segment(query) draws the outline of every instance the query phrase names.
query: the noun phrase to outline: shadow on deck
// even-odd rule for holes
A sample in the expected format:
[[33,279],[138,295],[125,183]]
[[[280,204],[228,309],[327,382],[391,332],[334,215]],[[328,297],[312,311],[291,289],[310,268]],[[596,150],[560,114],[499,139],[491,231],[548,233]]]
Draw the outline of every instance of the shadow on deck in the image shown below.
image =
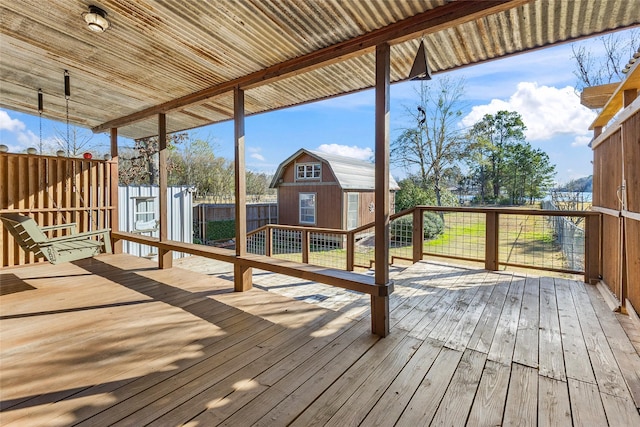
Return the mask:
[[126,255],[110,255],[68,264],[44,264],[0,271],[2,287],[11,286],[11,293],[2,292],[0,320],[1,347],[0,416],[1,425],[191,425],[436,425],[640,425],[640,358],[617,320],[593,287],[567,280],[487,271],[425,262],[392,273],[396,286],[391,298],[391,335],[382,340],[370,334],[368,296],[259,271],[254,273],[255,290],[234,294],[231,277],[217,270],[209,275],[178,268],[157,270],[151,261]]

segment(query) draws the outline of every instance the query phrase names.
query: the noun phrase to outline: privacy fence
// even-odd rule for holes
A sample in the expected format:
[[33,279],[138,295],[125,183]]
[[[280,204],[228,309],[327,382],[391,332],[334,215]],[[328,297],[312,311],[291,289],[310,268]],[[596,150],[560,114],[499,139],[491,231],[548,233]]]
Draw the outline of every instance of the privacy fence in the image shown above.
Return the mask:
[[[117,199],[117,186],[110,186],[113,177],[117,172],[117,163],[109,161],[9,153],[0,153],[0,213],[18,213],[30,215],[41,226],[76,223],[78,232],[109,228],[111,224],[111,218]],[[0,258],[3,266],[10,266],[34,263],[33,253],[26,254],[18,245],[4,227],[0,227]]]
[[594,193],[592,209],[602,214],[603,224],[602,279],[617,297],[622,304],[630,303],[637,313],[640,309],[640,144],[640,97],[618,114],[616,121],[608,125],[606,131],[591,142],[594,153]]

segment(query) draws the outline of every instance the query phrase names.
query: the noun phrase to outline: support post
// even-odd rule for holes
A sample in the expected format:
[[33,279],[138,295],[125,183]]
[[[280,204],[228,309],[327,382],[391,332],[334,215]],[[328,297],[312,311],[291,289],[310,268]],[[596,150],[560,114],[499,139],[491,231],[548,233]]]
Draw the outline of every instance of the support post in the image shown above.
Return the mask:
[[349,232],[346,236],[346,246],[347,249],[346,254],[346,271],[353,271],[355,266],[355,233]]
[[[246,181],[245,158],[245,122],[244,99],[244,92],[239,86],[234,87],[234,118],[235,162],[235,236],[236,256],[240,257],[246,255],[247,242],[246,221]],[[237,292],[249,291],[252,287],[252,269],[237,262],[234,265],[234,290]]]
[[[118,132],[117,128],[110,128],[110,152],[111,158],[108,163],[110,180],[109,185],[109,205],[111,209],[108,213],[109,223],[108,227],[114,232],[119,231],[119,215],[118,192],[119,181],[118,160],[118,149],[117,140]],[[112,241],[112,249],[114,254],[119,254],[123,252],[123,245],[121,240]]]
[[[159,238],[160,242],[168,240],[168,212],[167,183],[168,179],[167,168],[167,152],[166,116],[163,112],[158,115],[158,121],[159,161],[158,165],[159,181]],[[165,269],[172,268],[172,251],[159,248],[158,253],[159,269]]]
[[423,252],[424,221],[424,214],[423,210],[416,206],[413,211],[413,222],[412,235],[413,257],[413,263],[416,263],[422,260]]
[[302,230],[301,233],[301,243],[302,259],[302,263],[307,264],[309,263],[310,241],[309,243],[309,231],[307,230]]
[[267,225],[267,229],[265,231],[265,256],[271,256],[272,254],[272,247],[273,231],[272,227],[268,226]]
[[586,216],[585,221],[585,275],[584,279],[585,283],[595,284],[599,281],[601,273],[601,265],[600,252],[601,242],[600,227],[601,215],[595,216]]
[[499,221],[497,212],[486,212],[486,224],[485,247],[485,269],[491,271],[497,271],[499,268],[499,255],[498,251],[499,231],[498,227]]
[[[389,280],[389,218],[390,210],[389,201],[389,127],[390,119],[390,47],[388,43],[382,43],[376,47],[375,127],[375,259],[375,283],[380,286],[388,285]],[[384,337],[389,334],[389,296],[372,296],[371,303],[372,333]]]

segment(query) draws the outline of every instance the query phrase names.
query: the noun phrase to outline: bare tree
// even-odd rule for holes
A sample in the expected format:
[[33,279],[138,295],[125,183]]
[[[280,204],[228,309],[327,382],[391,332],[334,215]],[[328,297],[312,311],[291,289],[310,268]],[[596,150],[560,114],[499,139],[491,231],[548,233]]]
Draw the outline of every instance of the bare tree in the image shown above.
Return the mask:
[[56,135],[55,135],[51,144],[47,149],[52,154],[60,150],[64,151],[66,156],[71,157],[80,157],[83,153],[88,152],[97,151],[97,146],[92,144],[93,134],[90,130],[77,127],[78,126],[71,126],[63,131],[57,128],[54,128]]
[[640,31],[636,30],[631,30],[623,34],[617,33],[612,33],[596,38],[601,43],[603,50],[603,54],[597,54],[583,44],[572,43],[572,57],[575,61],[576,68],[573,73],[577,78],[576,91],[581,92],[585,87],[596,86],[623,80],[623,75],[622,70],[640,46]]
[[463,136],[457,124],[462,113],[462,97],[464,93],[464,80],[442,77],[436,80],[436,87],[432,89],[428,84],[422,82],[418,93],[419,99],[417,107],[413,108],[407,108],[407,114],[416,125],[404,129],[400,135],[391,145],[391,159],[394,163],[401,164],[410,172],[416,169],[423,188],[433,184],[437,204],[441,207],[443,186],[451,172],[455,170],[456,163],[464,154],[468,142]]

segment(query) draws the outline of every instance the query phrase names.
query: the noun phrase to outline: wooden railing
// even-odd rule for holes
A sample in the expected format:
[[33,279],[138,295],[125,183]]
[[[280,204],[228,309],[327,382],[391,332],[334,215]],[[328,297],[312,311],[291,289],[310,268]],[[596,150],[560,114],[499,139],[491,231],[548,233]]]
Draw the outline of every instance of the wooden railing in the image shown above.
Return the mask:
[[[420,206],[390,216],[390,231],[391,235],[390,262],[401,260],[416,262],[427,256],[441,257],[483,263],[486,270],[498,270],[505,266],[537,269],[562,273],[582,274],[587,282],[598,278],[600,274],[600,213],[587,211],[566,211],[510,208],[478,208]],[[351,271],[356,267],[370,268],[373,264],[373,224],[368,224],[349,231],[295,226],[267,225],[248,234],[248,249],[251,253],[344,269]],[[442,222],[442,233],[434,232],[436,238],[425,238],[425,229],[438,227]],[[562,233],[572,233],[568,238]]]

